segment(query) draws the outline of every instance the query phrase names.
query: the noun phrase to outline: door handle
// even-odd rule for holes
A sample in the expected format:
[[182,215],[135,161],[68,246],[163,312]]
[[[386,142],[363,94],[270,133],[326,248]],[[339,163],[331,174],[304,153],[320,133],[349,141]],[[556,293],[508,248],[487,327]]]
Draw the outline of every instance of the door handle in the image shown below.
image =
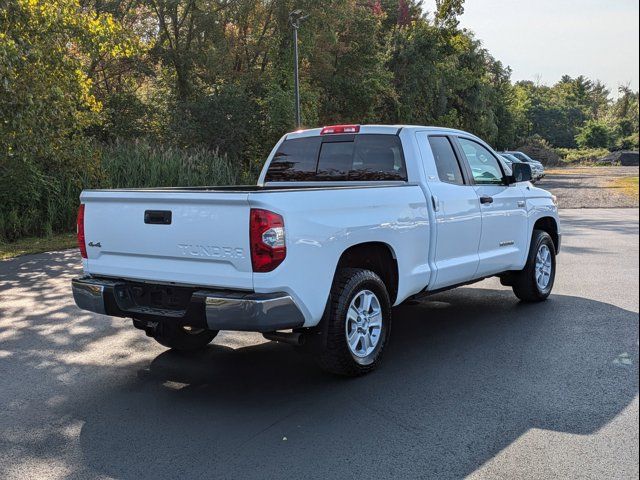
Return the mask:
[[431,198],[432,200],[432,204],[435,212],[438,212],[440,207],[439,204],[439,198],[434,195],[433,194]]
[[480,203],[483,204],[492,204],[494,200],[492,197],[488,196],[481,196],[480,199]]
[[146,210],[144,214],[144,224],[170,225],[172,222],[172,211]]

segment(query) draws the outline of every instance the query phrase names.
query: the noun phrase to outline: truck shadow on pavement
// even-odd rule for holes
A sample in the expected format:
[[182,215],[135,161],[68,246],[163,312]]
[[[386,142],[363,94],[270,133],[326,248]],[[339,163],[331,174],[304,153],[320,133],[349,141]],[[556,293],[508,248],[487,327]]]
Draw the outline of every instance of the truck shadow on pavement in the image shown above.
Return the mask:
[[392,337],[383,366],[373,374],[357,379],[336,378],[318,371],[311,360],[294,352],[290,346],[268,343],[234,349],[216,343],[199,355],[186,356],[166,350],[148,364],[138,363],[136,375],[122,375],[121,383],[101,385],[89,394],[66,401],[57,408],[62,418],[71,416],[83,422],[80,438],[84,471],[127,479],[146,478],[342,478],[353,476],[379,478],[459,478],[472,473],[532,428],[586,435],[598,431],[624,410],[638,394],[638,314],[605,303],[557,294],[544,304],[520,305],[508,290],[465,288],[432,297],[430,301],[395,309]]

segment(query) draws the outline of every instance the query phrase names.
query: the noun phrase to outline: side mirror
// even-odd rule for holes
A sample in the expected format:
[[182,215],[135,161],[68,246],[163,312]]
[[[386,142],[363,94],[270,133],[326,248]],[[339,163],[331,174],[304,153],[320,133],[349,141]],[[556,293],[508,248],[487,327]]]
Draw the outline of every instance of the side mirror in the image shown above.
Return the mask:
[[508,183],[511,184],[530,181],[532,180],[532,175],[531,166],[526,163],[513,163],[511,166],[512,171],[512,175],[508,179]]

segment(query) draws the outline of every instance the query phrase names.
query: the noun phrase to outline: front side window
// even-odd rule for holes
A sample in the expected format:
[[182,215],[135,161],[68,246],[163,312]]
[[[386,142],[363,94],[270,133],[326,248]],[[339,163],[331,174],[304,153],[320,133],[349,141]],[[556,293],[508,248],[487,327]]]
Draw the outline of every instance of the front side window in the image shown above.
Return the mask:
[[503,173],[498,161],[487,148],[476,142],[465,138],[459,138],[460,145],[470,166],[474,180],[476,184],[503,184]]

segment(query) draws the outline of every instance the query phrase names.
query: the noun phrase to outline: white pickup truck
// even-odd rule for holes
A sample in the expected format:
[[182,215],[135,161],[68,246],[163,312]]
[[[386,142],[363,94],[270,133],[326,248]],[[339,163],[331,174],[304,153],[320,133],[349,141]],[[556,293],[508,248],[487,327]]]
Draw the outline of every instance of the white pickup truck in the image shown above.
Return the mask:
[[361,375],[378,366],[391,328],[391,307],[416,297],[497,276],[524,302],[544,301],[552,290],[561,237],[555,199],[550,193],[532,186],[530,166],[515,163],[511,172],[485,142],[463,131],[432,127],[340,125],[285,134],[270,154],[256,186],[99,190],[83,191],[78,217],[78,236],[85,276],[72,281],[74,298],[79,308],[107,315],[132,318],[134,324],[163,345],[180,350],[202,349],[222,330],[262,332],[267,339],[295,344],[314,355],[323,369],[343,375]]

